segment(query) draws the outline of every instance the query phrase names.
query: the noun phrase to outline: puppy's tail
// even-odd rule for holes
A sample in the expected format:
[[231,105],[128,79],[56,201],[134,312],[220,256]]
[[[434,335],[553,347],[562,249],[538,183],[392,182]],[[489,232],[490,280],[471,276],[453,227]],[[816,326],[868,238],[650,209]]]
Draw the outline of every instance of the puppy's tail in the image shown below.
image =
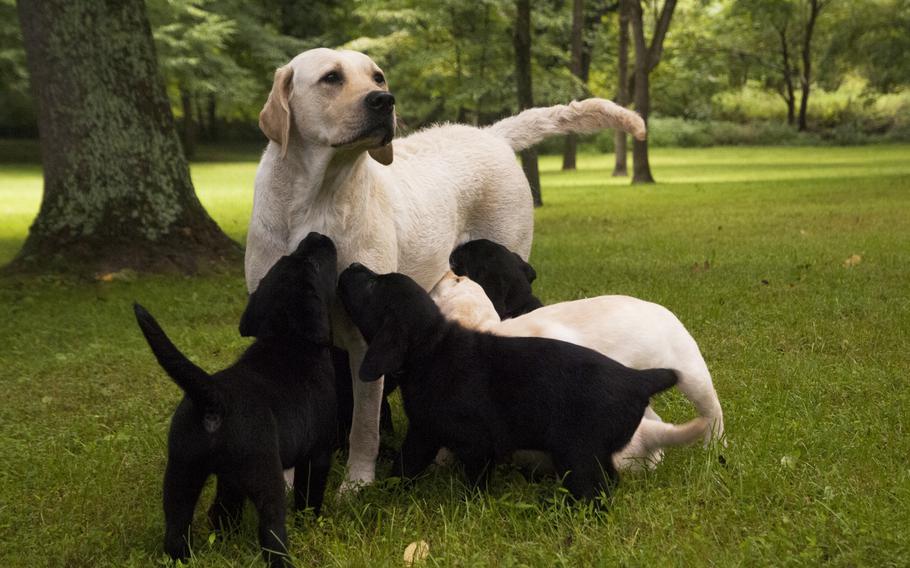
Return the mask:
[[585,134],[597,132],[606,128],[620,129],[631,134],[640,141],[646,138],[646,127],[642,118],[636,113],[605,99],[592,98],[581,101],[574,101],[568,104],[528,109],[518,114],[495,123],[487,128],[489,132],[505,140],[515,152],[528,148],[551,136],[572,133]]
[[194,403],[207,407],[218,406],[218,394],[215,389],[214,381],[206,372],[192,362],[177,349],[150,313],[138,303],[134,303],[133,307],[137,322],[159,364]]
[[647,369],[639,372],[639,376],[635,379],[638,385],[642,388],[644,393],[649,398],[676,385],[678,378],[676,372],[670,369]]

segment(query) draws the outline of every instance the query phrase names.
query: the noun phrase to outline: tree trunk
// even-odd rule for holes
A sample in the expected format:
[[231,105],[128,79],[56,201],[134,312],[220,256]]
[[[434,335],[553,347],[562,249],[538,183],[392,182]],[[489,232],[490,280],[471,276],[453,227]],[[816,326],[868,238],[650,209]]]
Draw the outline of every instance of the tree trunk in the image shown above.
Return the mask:
[[[581,82],[583,78],[583,35],[584,13],[584,0],[573,0],[571,42],[571,55],[570,70],[573,76]],[[571,133],[566,136],[564,149],[562,170],[575,170],[578,138],[576,134]]]
[[[534,106],[533,97],[531,69],[531,40],[530,29],[531,13],[530,0],[516,0],[516,21],[513,39],[516,61],[517,94],[520,111]],[[542,201],[537,154],[534,149],[530,148],[521,152],[522,167],[529,182],[534,204],[536,208],[542,205]]]
[[[629,103],[628,84],[629,18],[629,0],[619,0],[619,11],[617,87],[616,103],[625,107]],[[624,177],[628,175],[627,166],[627,134],[620,129],[616,129],[614,135],[615,166],[612,175],[616,177]]]
[[18,0],[18,10],[38,116],[44,166],[44,192],[41,207],[23,247],[13,264],[13,271],[68,270],[83,274],[124,268],[197,270],[199,260],[240,260],[240,248],[223,233],[203,209],[194,192],[157,65],[151,32],[143,0],[99,0],[90,2]]
[[[665,0],[660,12],[650,46],[646,44],[644,35],[643,12],[640,0],[630,0],[630,19],[636,56],[634,84],[634,96],[636,110],[647,124],[650,106],[649,75],[658,65],[662,56],[663,44],[671,22],[677,0]],[[632,183],[654,183],[654,179],[650,171],[647,140],[640,141],[636,139],[633,143],[633,176]]]
[[793,77],[792,66],[790,62],[789,46],[787,36],[787,26],[777,29],[781,44],[782,72],[786,91],[784,97],[788,108],[787,117],[787,121],[788,125],[793,125],[795,121],[795,94],[793,82]]
[[[636,57],[635,62],[635,108],[647,125],[649,110],[649,88],[648,53],[644,36],[642,7],[639,0],[631,0],[630,17]],[[655,183],[649,165],[647,139],[641,140],[633,139],[633,184],[644,183]]]
[[802,54],[802,71],[800,79],[801,83],[801,96],[798,123],[798,131],[805,131],[807,128],[807,113],[811,79],[811,45],[812,37],[817,18],[822,6],[819,0],[809,0],[810,12],[803,39]]
[[183,116],[181,135],[181,140],[185,157],[187,161],[191,160],[195,157],[195,153],[197,136],[197,125],[194,119],[193,97],[191,91],[181,86],[180,93]]

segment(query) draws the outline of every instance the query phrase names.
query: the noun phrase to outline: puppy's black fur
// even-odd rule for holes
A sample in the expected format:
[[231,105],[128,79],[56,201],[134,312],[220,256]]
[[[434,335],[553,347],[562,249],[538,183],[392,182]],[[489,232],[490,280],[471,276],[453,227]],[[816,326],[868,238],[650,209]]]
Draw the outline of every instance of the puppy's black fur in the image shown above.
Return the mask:
[[501,319],[513,318],[532,311],[542,306],[539,299],[533,295],[531,285],[537,277],[536,271],[516,253],[510,251],[502,245],[486,239],[479,239],[462,244],[452,251],[449,259],[451,268],[457,275],[468,277],[480,285],[492,302]]
[[339,298],[369,344],[360,372],[360,380],[371,381],[396,372],[410,426],[394,473],[410,478],[427,468],[441,445],[450,448],[463,463],[470,482],[487,484],[493,461],[503,460],[519,449],[544,451],[550,453],[572,496],[589,500],[608,487],[604,476],[618,480],[611,457],[631,440],[651,396],[676,384],[676,374],[669,369],[632,370],[590,349],[551,339],[505,337],[471,331],[445,320],[431,298],[413,280],[402,274],[379,275],[356,263],[340,274]]
[[311,232],[294,253],[277,261],[251,296],[240,324],[241,334],[258,337],[235,364],[210,376],[186,358],[172,343],[150,314],[138,304],[133,305],[137,321],[160,365],[186,393],[171,419],[163,497],[166,526],[165,552],[178,560],[189,556],[188,530],[197,500],[209,474],[217,475],[217,491],[208,515],[217,529],[237,523],[246,497],[252,501],[259,515],[259,539],[266,559],[271,566],[286,566],[285,485],[282,469],[296,467],[294,494],[296,508],[312,507],[319,514],[336,438],[336,400],[330,343],[329,310],[336,288],[336,251],[331,239]]

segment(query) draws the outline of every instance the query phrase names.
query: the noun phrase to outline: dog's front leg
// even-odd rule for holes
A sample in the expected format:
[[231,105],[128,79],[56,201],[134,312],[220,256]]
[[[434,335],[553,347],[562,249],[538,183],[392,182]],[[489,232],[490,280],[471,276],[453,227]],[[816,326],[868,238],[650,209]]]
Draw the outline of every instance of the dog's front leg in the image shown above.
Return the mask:
[[347,346],[352,374],[352,386],[354,403],[351,430],[349,440],[349,453],[346,479],[339,488],[339,492],[343,493],[373,482],[375,478],[375,466],[379,448],[379,428],[383,391],[383,378],[372,382],[363,382],[357,377],[366,351],[366,345],[361,337]]
[[422,429],[411,423],[400,451],[393,464],[392,476],[410,479],[422,473],[432,462],[440,446],[435,440],[428,437]]

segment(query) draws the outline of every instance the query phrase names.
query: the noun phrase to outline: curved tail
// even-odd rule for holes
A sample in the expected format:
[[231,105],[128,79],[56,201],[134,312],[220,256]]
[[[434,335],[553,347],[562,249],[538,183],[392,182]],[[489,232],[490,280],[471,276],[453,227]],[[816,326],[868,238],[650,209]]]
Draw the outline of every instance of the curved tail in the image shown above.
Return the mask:
[[681,446],[693,443],[703,437],[709,426],[709,419],[700,416],[682,424],[667,423],[655,420],[645,419],[640,422],[639,430],[648,442],[648,446],[653,449],[657,449],[672,446]]
[[134,303],[133,307],[137,322],[159,364],[194,403],[207,407],[218,406],[218,397],[213,380],[206,372],[193,363],[176,348],[150,313],[138,303]]
[[518,114],[495,123],[487,128],[489,132],[505,140],[515,152],[532,146],[551,136],[572,133],[584,134],[596,132],[606,128],[620,129],[631,134],[639,140],[645,140],[646,128],[643,120],[637,113],[604,99],[593,98],[580,101],[574,101],[568,104],[528,109]]

